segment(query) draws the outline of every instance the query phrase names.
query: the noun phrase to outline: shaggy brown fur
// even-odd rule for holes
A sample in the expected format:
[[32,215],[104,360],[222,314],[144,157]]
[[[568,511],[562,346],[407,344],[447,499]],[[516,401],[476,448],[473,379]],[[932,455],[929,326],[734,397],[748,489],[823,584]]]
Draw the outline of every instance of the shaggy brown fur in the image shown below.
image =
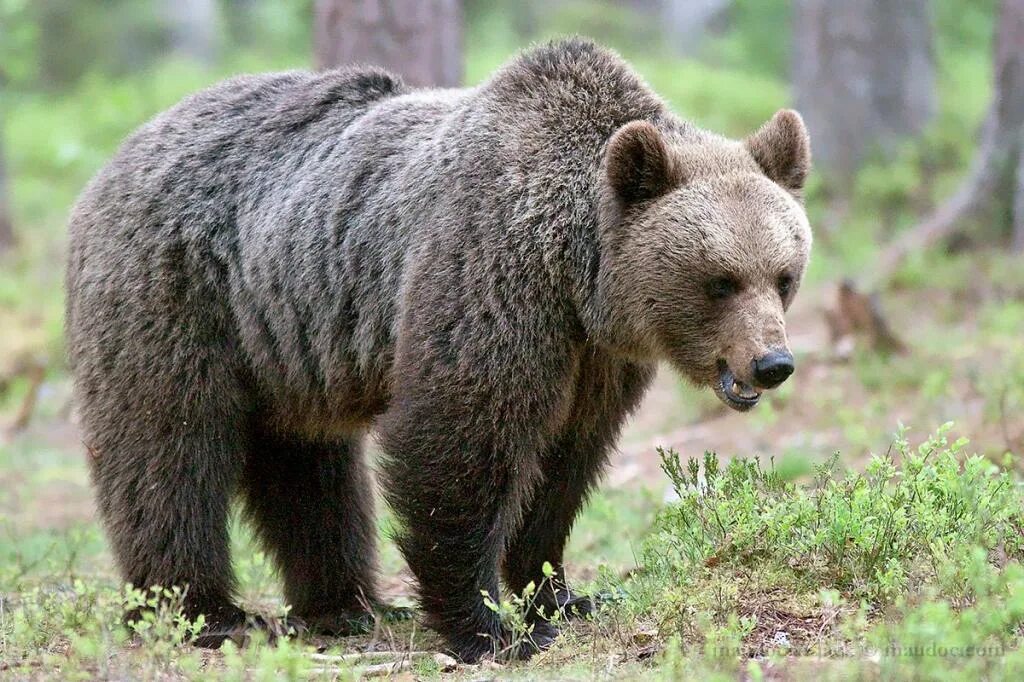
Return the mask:
[[[797,114],[783,111],[744,144],[713,135],[677,118],[616,54],[575,39],[529,50],[477,88],[411,91],[385,72],[368,69],[252,76],[231,80],[187,99],[138,130],[84,192],[71,217],[67,307],[68,342],[101,514],[123,577],[139,586],[187,584],[189,612],[206,614],[213,636],[241,624],[245,616],[234,604],[226,521],[235,492],[282,570],[292,613],[323,629],[340,632],[366,604],[377,604],[371,485],[359,443],[374,428],[387,455],[380,468],[385,495],[401,523],[398,542],[418,582],[422,608],[458,655],[471,662],[509,638],[479,594],[540,581],[543,561],[557,566],[558,606],[575,598],[565,585],[561,554],[573,520],[599,476],[625,417],[638,404],[659,360],[667,360],[693,381],[722,392],[726,368],[743,385],[757,385],[755,360],[786,345],[782,317],[804,270],[812,238],[797,196],[810,163],[807,136]],[[541,620],[523,656],[554,638],[555,629]]]

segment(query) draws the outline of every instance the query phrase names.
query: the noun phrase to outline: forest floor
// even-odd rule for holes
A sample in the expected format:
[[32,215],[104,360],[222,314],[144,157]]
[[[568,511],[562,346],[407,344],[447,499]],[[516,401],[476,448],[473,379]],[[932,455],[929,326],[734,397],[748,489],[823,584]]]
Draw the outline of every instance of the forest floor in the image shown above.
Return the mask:
[[[664,472],[657,448],[674,449],[685,460],[711,450],[723,458],[755,458],[797,487],[812,481],[817,467],[836,453],[842,470],[864,471],[874,455],[889,452],[900,424],[910,427],[908,439],[919,442],[948,420],[956,423],[948,438],[970,437],[970,448],[1019,481],[1024,443],[1024,278],[1011,260],[992,254],[970,259],[950,259],[924,281],[906,283],[884,301],[888,316],[911,352],[887,357],[862,348],[839,360],[830,344],[821,308],[831,304],[832,290],[825,285],[802,292],[789,316],[789,337],[797,358],[797,375],[749,415],[726,410],[713,395],[684,386],[672,372],[664,369],[626,430],[604,485],[578,521],[567,556],[572,578],[581,585],[632,584],[656,538],[665,536],[664,514],[678,502],[680,490]],[[724,662],[708,653],[706,635],[687,642],[688,626],[669,625],[656,598],[610,607],[591,621],[570,625],[554,647],[525,664],[457,666],[429,655],[406,655],[411,651],[439,651],[443,644],[416,622],[380,626],[373,635],[337,641],[318,640],[312,644],[326,652],[314,661],[312,647],[300,644],[210,653],[170,645],[188,637],[171,618],[129,641],[115,623],[120,594],[111,559],[97,522],[81,445],[74,422],[68,378],[60,371],[49,371],[29,425],[0,439],[0,678],[175,678],[221,674],[228,678],[346,678],[379,674],[399,678],[591,678],[674,677],[680,670],[743,678],[878,677],[887,671],[885,657],[823,654],[820,647],[764,654],[763,634],[739,599],[736,614],[718,613],[723,627],[735,627],[740,648]],[[234,521],[233,541],[243,603],[254,609],[280,611],[280,586],[271,566],[241,522]],[[411,605],[411,579],[387,534],[387,511],[381,517],[383,583],[389,599]],[[19,405],[21,385],[15,385],[0,417],[9,421]],[[32,337],[15,331],[0,341],[12,346]],[[851,605],[860,592],[839,590]],[[835,613],[857,620],[854,606]],[[865,621],[877,622],[884,609],[877,607]],[[772,637],[793,637],[781,624]]]

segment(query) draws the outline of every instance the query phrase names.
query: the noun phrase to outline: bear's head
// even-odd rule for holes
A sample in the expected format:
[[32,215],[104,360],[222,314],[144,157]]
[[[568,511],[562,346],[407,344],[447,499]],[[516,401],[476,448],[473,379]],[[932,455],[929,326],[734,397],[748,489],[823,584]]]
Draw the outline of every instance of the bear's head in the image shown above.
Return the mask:
[[756,405],[762,390],[779,386],[795,369],[782,318],[800,285],[811,247],[811,232],[800,195],[810,167],[810,141],[800,115],[784,109],[742,143],[690,129],[633,121],[618,129],[606,144],[602,166],[600,226],[601,258],[598,277],[604,331],[612,345],[637,358],[666,360],[696,384],[711,387],[726,405],[742,412]]

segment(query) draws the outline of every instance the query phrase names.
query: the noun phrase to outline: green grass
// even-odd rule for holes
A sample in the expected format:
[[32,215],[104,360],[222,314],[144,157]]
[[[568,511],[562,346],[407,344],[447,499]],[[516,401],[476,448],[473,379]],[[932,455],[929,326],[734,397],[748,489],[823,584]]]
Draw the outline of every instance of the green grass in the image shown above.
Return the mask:
[[[919,679],[940,679],[951,674],[1011,679],[1024,668],[1020,646],[1024,623],[1024,493],[1015,474],[967,451],[964,440],[948,442],[948,426],[914,447],[900,431],[888,453],[874,457],[862,473],[841,468],[834,456],[798,484],[771,463],[739,458],[725,463],[713,454],[684,463],[675,451],[663,452],[663,466],[677,499],[658,510],[656,497],[615,490],[599,495],[583,515],[570,552],[571,564],[589,575],[585,588],[620,595],[588,622],[570,625],[552,649],[528,662],[502,666],[502,677],[590,679],[597,675],[674,677],[679,674],[731,677],[783,670],[796,677],[812,661],[832,675],[912,675]],[[46,502],[29,500],[20,514],[10,490],[27,497],[59,482],[69,483],[69,497],[87,496],[81,464],[44,448],[28,448],[16,459],[8,446],[0,449],[8,496],[1,499],[3,538],[0,560],[0,657],[7,675],[93,678],[348,679],[374,660],[315,661],[316,645],[337,656],[366,650],[371,638],[285,642],[273,647],[261,641],[211,654],[187,646],[199,624],[181,619],[176,593],[160,592],[168,605],[132,627],[121,624],[121,609],[145,602],[156,604],[156,593],[124,588],[116,581],[101,534],[89,517],[54,527],[33,517]],[[278,578],[247,530],[236,521],[232,534],[243,603],[264,613],[282,612]],[[441,645],[435,636],[409,623],[385,628],[376,635],[377,646],[389,651],[428,650]],[[481,668],[467,665],[445,674],[436,660],[417,658],[413,670],[425,678],[478,676]],[[517,610],[530,600],[511,595],[495,607],[510,624],[524,627]],[[393,574],[401,565],[385,551],[385,574]]]

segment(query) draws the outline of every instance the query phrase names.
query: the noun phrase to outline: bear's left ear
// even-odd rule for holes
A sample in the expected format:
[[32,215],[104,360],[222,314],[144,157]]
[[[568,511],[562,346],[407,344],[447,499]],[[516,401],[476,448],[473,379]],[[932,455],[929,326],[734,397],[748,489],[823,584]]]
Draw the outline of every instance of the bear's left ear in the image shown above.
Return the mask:
[[656,198],[682,184],[684,175],[659,130],[648,121],[637,120],[625,124],[614,133],[608,142],[605,154],[605,167],[609,184],[618,198],[628,204]]
[[756,132],[745,140],[745,145],[767,177],[798,197],[802,190],[811,166],[811,155],[809,135],[800,114],[793,110],[783,109],[778,112]]

